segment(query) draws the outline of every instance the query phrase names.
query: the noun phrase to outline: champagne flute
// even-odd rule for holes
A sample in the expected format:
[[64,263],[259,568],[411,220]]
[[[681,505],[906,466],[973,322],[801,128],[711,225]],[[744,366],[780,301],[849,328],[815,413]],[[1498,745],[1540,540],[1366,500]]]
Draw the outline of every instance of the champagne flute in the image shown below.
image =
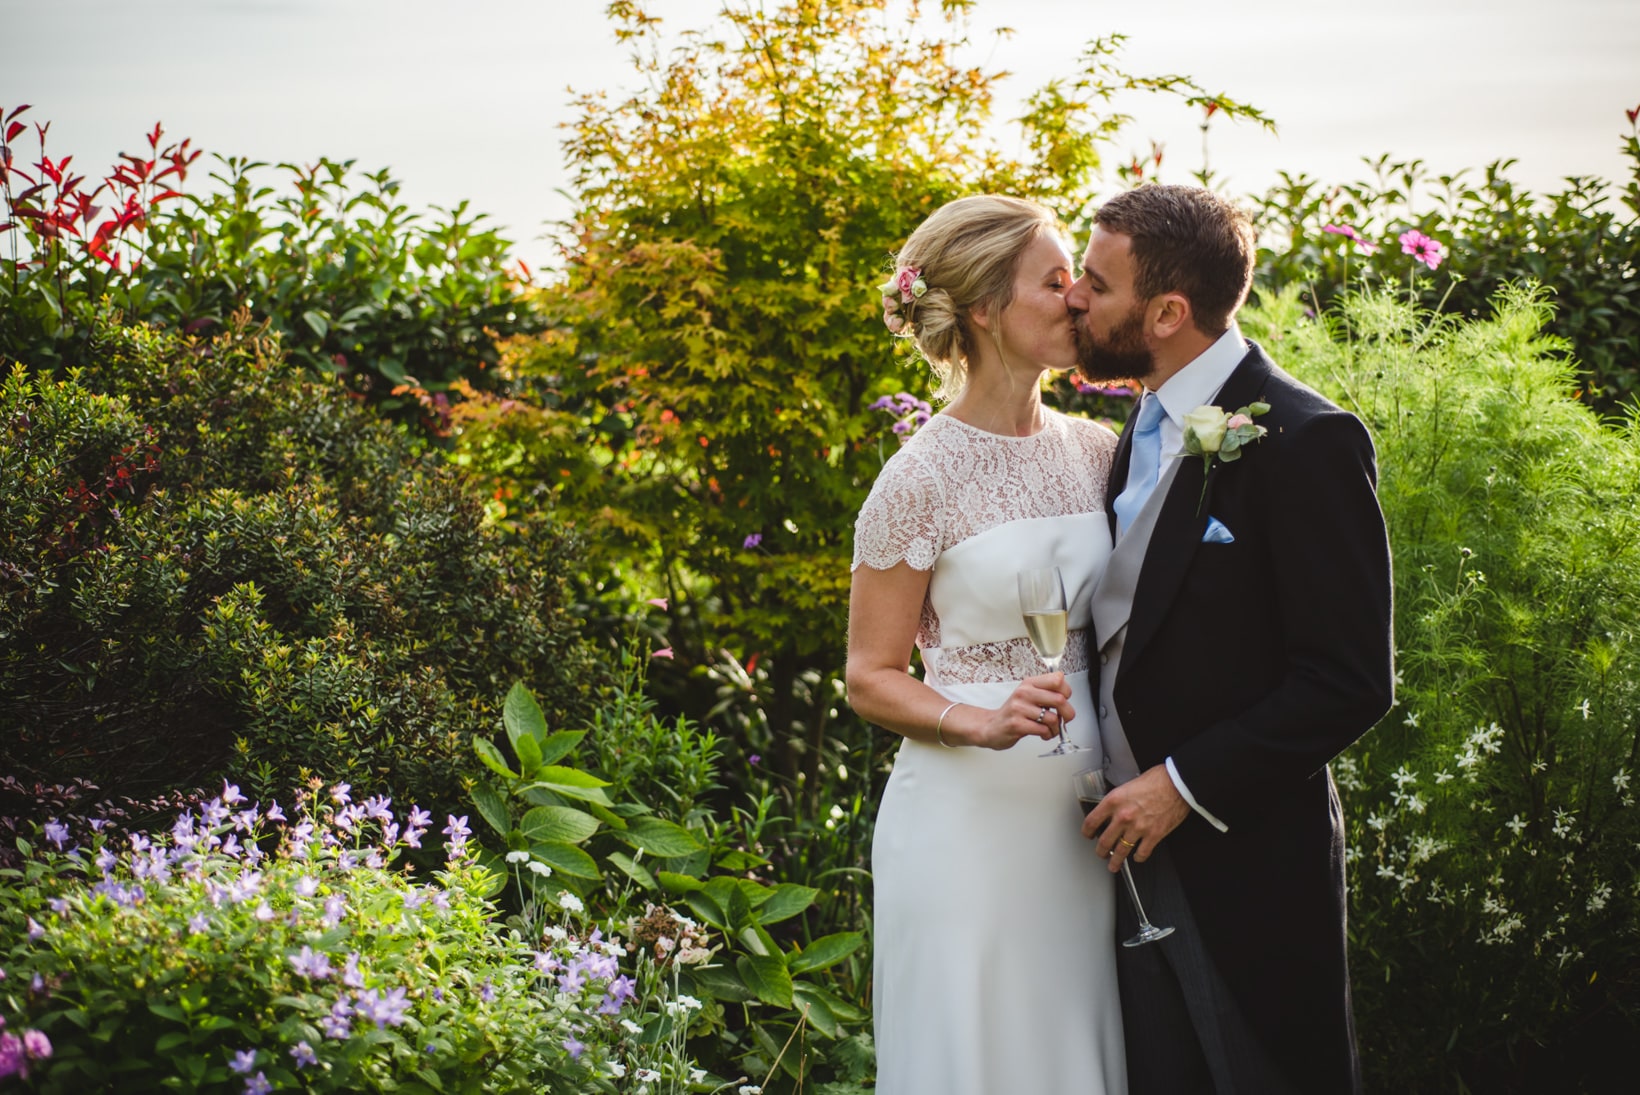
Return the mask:
[[[1162,939],[1174,932],[1173,926],[1157,927],[1148,920],[1132,876],[1129,860],[1125,855],[1119,865],[1140,924],[1140,932],[1123,942],[1124,947],[1135,947]],[[1109,790],[1104,768],[1093,768],[1077,772],[1073,778],[1075,791],[1085,815],[1093,810]]]
[[[1062,576],[1058,567],[1019,571],[1017,579],[1020,605],[1029,638],[1049,672],[1056,671],[1064,654],[1068,638],[1068,621],[1067,604]],[[1058,743],[1051,751],[1040,755],[1046,757],[1085,751],[1083,747],[1067,739],[1065,735],[1065,721],[1062,717],[1059,721]]]

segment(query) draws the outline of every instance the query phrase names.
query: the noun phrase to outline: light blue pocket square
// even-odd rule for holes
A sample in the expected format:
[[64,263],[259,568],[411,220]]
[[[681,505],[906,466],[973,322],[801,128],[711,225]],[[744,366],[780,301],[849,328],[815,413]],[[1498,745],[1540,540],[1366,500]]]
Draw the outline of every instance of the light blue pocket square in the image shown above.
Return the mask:
[[1234,542],[1235,538],[1226,526],[1218,519],[1210,516],[1207,527],[1202,539],[1202,543],[1229,544]]

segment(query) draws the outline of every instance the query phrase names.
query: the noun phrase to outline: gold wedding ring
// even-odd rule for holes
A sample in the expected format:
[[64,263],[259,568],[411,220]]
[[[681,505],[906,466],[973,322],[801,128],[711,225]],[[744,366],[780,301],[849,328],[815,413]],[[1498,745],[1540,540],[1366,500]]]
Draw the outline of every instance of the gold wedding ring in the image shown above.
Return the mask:
[[1135,842],[1130,841],[1123,838],[1119,838],[1120,843],[1125,846],[1131,848],[1136,846]]

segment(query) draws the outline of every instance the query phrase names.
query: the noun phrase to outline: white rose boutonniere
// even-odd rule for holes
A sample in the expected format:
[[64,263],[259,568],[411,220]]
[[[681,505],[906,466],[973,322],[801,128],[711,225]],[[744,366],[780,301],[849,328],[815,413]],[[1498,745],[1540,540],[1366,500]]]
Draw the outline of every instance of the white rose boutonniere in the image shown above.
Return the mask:
[[[1229,463],[1241,458],[1243,448],[1267,435],[1267,429],[1252,420],[1268,412],[1271,406],[1263,402],[1254,402],[1228,415],[1221,407],[1207,405],[1199,406],[1185,415],[1183,428],[1184,450],[1179,456],[1193,455],[1203,458],[1204,475],[1210,471],[1214,458]],[[1204,481],[1202,496],[1204,500],[1206,485]]]

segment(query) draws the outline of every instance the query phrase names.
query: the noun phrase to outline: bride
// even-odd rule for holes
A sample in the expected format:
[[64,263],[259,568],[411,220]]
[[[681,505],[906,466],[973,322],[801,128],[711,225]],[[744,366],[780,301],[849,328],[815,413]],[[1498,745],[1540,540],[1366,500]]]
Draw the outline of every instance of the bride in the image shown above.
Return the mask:
[[[937,210],[907,241],[884,303],[889,329],[912,339],[939,376],[939,396],[950,401],[886,462],[857,520],[850,607],[847,682],[851,705],[863,717],[904,737],[878,813],[874,841],[874,1006],[880,1095],[1119,1094],[1127,1088],[1114,952],[1113,878],[1079,830],[1082,815],[1072,788],[1073,772],[1102,763],[1082,631],[1089,625],[1091,593],[1111,548],[1103,490],[1117,439],[1107,428],[1042,407],[1038,388],[1043,372],[1074,367],[1077,352],[1064,297],[1074,278],[1063,229],[1047,209],[1016,198],[982,196],[959,199]],[[1050,566],[1063,572],[1073,634],[1060,673],[1048,673],[1028,642],[1014,579],[1020,569]],[[1068,737],[1092,751],[1043,757],[1064,722]],[[921,653],[921,681],[908,668],[913,644]]]

